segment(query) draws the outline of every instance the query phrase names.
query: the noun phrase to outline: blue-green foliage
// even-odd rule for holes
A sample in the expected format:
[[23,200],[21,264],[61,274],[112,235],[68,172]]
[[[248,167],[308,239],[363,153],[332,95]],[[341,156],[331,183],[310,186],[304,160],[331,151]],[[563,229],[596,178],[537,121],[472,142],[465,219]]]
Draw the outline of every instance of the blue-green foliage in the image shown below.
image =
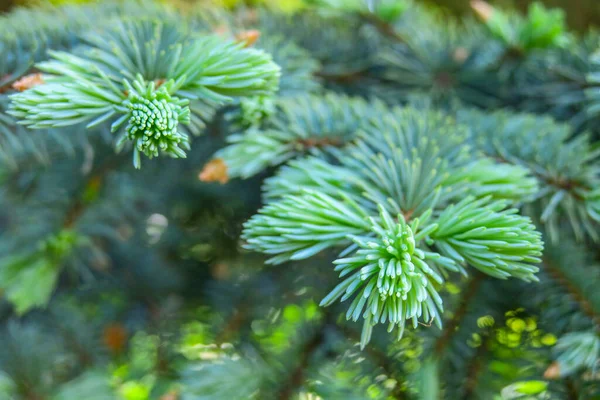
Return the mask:
[[[229,42],[211,35],[184,36],[177,27],[150,20],[120,23],[103,35],[87,38],[88,45],[81,48],[78,53],[52,52],[53,61],[39,63],[36,67],[44,72],[43,83],[20,94],[13,95],[10,113],[27,125],[37,129],[63,127],[90,121],[87,126],[91,127],[108,120],[115,120],[114,129],[118,128],[125,119],[129,120],[125,137],[134,142],[134,166],[140,168],[139,153],[157,157],[159,149],[174,157],[185,156],[180,144],[185,148],[187,141],[186,135],[177,133],[175,122],[190,123],[189,110],[177,111],[184,103],[177,97],[171,98],[171,94],[195,101],[191,107],[208,107],[207,103],[218,105],[232,100],[232,96],[269,95],[278,88],[279,68],[266,53],[256,50],[243,48],[244,44]],[[143,143],[132,129],[131,104],[140,103],[141,91],[147,100],[165,104],[144,111],[144,118],[136,123],[146,139]],[[166,132],[173,144],[159,143]],[[158,83],[148,85],[134,82],[141,79]],[[156,144],[145,145],[152,137]],[[162,115],[176,112],[176,117]],[[168,122],[156,122],[162,119],[171,120]]]
[[600,392],[598,376],[600,311],[597,242],[600,238],[600,148],[598,144],[598,35],[593,31],[580,38],[566,31],[563,13],[535,3],[524,16],[473,0],[474,18],[455,19],[413,1],[319,0],[290,15],[246,6],[227,11],[202,4],[167,4],[133,0],[14,10],[0,19],[0,398],[58,400],[85,399],[422,399],[595,398]]

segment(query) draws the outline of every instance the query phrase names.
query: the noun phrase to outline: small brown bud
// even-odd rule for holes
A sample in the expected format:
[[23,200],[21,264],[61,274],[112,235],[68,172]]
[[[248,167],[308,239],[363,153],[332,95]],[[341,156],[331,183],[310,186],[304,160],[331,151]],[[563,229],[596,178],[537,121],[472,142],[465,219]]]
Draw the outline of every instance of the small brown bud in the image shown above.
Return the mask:
[[124,349],[127,342],[127,332],[123,326],[119,323],[114,323],[105,327],[103,333],[103,341],[105,346],[114,354],[121,353]]
[[245,42],[245,47],[250,47],[254,45],[256,43],[260,36],[260,31],[256,30],[252,29],[254,30],[249,30],[243,31],[237,34],[236,36],[236,40],[240,42]]
[[33,87],[44,83],[43,78],[41,73],[35,73],[33,74],[27,75],[14,82],[12,85],[13,89],[20,91],[24,91]]
[[549,379],[556,379],[560,377],[560,367],[559,363],[555,361],[548,367],[544,373],[544,378]]
[[219,158],[210,161],[205,165],[203,169],[199,175],[199,179],[203,182],[218,182],[224,184],[228,182],[227,166],[223,160]]
[[482,0],[471,0],[471,6],[474,11],[478,16],[480,18],[486,23],[491,17],[495,9],[488,3]]

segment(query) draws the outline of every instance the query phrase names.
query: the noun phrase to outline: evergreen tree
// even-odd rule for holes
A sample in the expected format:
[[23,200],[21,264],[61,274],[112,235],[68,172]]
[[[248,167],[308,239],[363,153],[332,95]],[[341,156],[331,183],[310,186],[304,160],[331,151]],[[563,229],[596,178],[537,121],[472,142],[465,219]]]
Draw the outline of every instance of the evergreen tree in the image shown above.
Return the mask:
[[286,12],[270,7],[228,7],[130,0],[14,10],[0,17],[0,313],[0,399],[60,400],[143,399],[600,399],[600,294],[600,145],[600,36],[593,30],[583,37],[567,32],[563,12],[534,3],[525,16],[474,0],[472,16],[458,20],[409,0],[312,0]]

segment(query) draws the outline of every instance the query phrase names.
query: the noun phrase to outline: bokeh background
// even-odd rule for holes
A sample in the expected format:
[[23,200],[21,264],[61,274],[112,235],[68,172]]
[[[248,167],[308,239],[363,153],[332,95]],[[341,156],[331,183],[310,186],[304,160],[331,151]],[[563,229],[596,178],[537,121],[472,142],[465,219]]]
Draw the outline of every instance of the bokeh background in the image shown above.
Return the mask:
[[[596,0],[542,0],[548,6],[564,8],[567,13],[567,20],[572,29],[579,30],[584,30],[590,26],[595,25],[600,25],[600,1]],[[444,8],[449,12],[455,14],[462,14],[471,12],[468,0],[438,0],[434,1],[422,1],[425,3],[431,3]],[[506,6],[522,10],[526,10],[528,6],[534,0],[498,0],[488,2],[499,6]],[[5,11],[16,5],[30,4],[36,2],[29,0],[0,0],[0,11]],[[245,2],[251,4],[263,3],[265,2],[288,3],[291,8],[302,2],[302,0],[246,0]],[[87,0],[50,0],[49,2],[55,4],[79,2],[84,2]],[[239,0],[222,0],[221,2],[230,5],[237,3],[244,2]]]
[[[258,186],[258,180],[232,183],[226,187],[210,186],[211,190],[195,181],[179,185],[187,176],[177,175],[161,195],[166,204],[175,204],[174,218],[169,220],[157,211],[148,218],[145,232],[154,245],[161,239],[166,248],[176,248],[174,244],[186,239],[168,261],[181,264],[182,276],[195,278],[183,283],[159,268],[148,272],[148,280],[138,278],[147,270],[119,275],[132,293],[108,295],[102,309],[90,299],[83,307],[72,300],[52,309],[54,319],[63,321],[92,343],[98,343],[98,336],[113,361],[108,368],[115,385],[127,400],[146,400],[151,389],[165,393],[163,400],[177,399],[169,390],[182,364],[180,353],[190,359],[208,361],[234,352],[230,342],[254,341],[282,359],[291,360],[297,367],[275,366],[292,372],[288,387],[300,386],[305,379],[322,382],[323,375],[304,376],[309,359],[307,355],[319,348],[319,358],[330,360],[319,368],[329,380],[319,384],[332,388],[354,385],[364,386],[373,399],[397,388],[401,392],[408,390],[389,379],[377,380],[364,371],[379,371],[379,363],[389,369],[388,355],[378,350],[384,346],[369,347],[368,356],[337,346],[346,335],[356,341],[356,332],[333,329],[332,316],[307,297],[306,290],[324,291],[335,284],[317,263],[310,262],[285,269],[258,270],[263,260],[259,255],[245,255],[243,264],[228,253],[237,245],[239,224],[230,229],[222,229],[230,220],[241,221],[248,219],[247,211],[259,207],[259,191],[248,191],[246,185]],[[523,369],[515,368],[513,361],[525,359],[543,372],[546,360],[539,355],[538,350],[555,346],[557,338],[523,310],[506,306],[506,314],[494,317],[478,312],[487,305],[474,301],[479,318],[472,318],[465,325],[472,336],[462,342],[472,354],[487,350],[503,362],[495,362],[489,370],[483,370],[480,363],[473,363],[472,368],[482,370],[483,378],[501,375],[504,382],[517,382]],[[545,0],[546,5],[564,8],[571,30],[584,31],[592,25],[600,26],[600,0]],[[425,350],[417,335],[407,335],[402,341],[389,347],[394,356],[405,361],[402,365],[402,376],[409,376],[421,369],[418,359]],[[30,350],[29,342],[39,342],[49,349],[47,330],[23,328],[8,329],[12,342],[23,343],[25,350]],[[441,7],[449,14],[470,15],[469,0],[413,0]],[[18,364],[11,353],[4,361],[5,366],[48,365],[53,352],[24,356]],[[236,371],[229,365],[214,374],[245,376],[249,382],[257,375],[257,365],[240,363]],[[495,302],[490,283],[473,280],[463,291]],[[83,309],[85,316],[102,314],[106,320],[127,321],[127,326],[117,323],[99,326],[86,326],[86,320],[78,320],[78,309]],[[133,253],[128,245],[115,249],[116,257],[128,260],[149,260],[142,245]],[[210,147],[197,146],[201,151],[186,161],[193,169],[202,164],[220,143],[215,143]],[[249,5],[266,3],[290,10],[301,6],[303,0],[246,0]],[[205,295],[221,307],[214,310],[205,307],[181,312],[181,297],[192,304],[205,302]],[[84,199],[100,196],[101,180],[90,179],[84,190]],[[489,1],[497,6],[525,10],[531,2],[526,0]],[[203,372],[187,378],[203,390],[212,383],[210,374]],[[27,0],[0,0],[0,10],[35,3]],[[503,288],[509,301],[517,297],[518,288],[511,279]],[[159,177],[165,181],[180,171],[182,160],[175,160],[180,166],[163,170]],[[77,362],[86,365],[94,364],[85,349],[79,349]],[[181,296],[160,297],[172,287],[181,288]],[[449,285],[450,298],[458,299],[461,288]],[[247,306],[249,294],[256,295],[257,309]],[[87,2],[85,0],[50,0],[54,4]],[[129,181],[108,181],[107,186],[127,186]],[[553,290],[551,299],[560,305],[567,304]],[[138,205],[145,211],[155,207],[149,200]],[[280,399],[291,399],[292,390],[283,389]],[[126,224],[118,233],[124,237],[131,236]],[[270,306],[282,297],[286,303],[276,309]],[[139,173],[135,176],[140,187],[148,186]],[[224,206],[221,199],[226,195],[236,199]],[[59,399],[80,399],[70,392]],[[221,0],[228,6],[234,6],[239,0]],[[160,239],[167,227],[178,228],[180,222],[182,231],[172,229]],[[329,356],[343,352],[344,356],[340,361]],[[36,386],[35,378],[30,380],[21,386]],[[144,165],[145,176],[157,179]],[[157,295],[150,299],[148,287],[156,290]],[[472,391],[477,379],[469,379],[468,386]],[[193,198],[194,208],[186,208],[189,198]],[[124,262],[120,271],[133,267]],[[40,400],[33,391],[28,399]],[[289,287],[302,288],[290,294]],[[47,376],[44,370],[32,376]],[[180,254],[185,252],[185,261],[181,263]],[[24,375],[18,371],[11,371],[14,376]],[[183,3],[187,0],[162,0]],[[474,297],[466,296],[463,305]],[[178,357],[170,353],[174,346]],[[469,367],[468,376],[476,376]],[[327,348],[323,343],[335,343]],[[212,262],[223,259],[228,262]]]
[[[600,1],[596,0],[543,0],[542,2],[548,6],[563,8],[566,12],[568,23],[573,29],[580,30],[584,30],[593,25],[600,25]],[[442,5],[451,12],[459,14],[470,13],[469,0],[438,0],[433,3]],[[490,4],[509,7],[525,11],[529,4],[533,2],[529,0],[499,0],[495,1],[489,1]]]

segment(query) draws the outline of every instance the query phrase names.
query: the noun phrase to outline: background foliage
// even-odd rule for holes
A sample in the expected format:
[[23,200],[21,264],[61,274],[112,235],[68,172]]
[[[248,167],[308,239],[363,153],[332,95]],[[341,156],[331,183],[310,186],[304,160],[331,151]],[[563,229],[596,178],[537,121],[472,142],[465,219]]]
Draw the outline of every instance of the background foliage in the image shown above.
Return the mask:
[[514,399],[600,399],[597,368],[600,357],[599,318],[600,124],[599,36],[593,29],[577,35],[565,27],[576,15],[536,4],[519,13],[475,0],[460,19],[420,2],[315,0],[251,5],[134,1],[20,8],[0,17],[0,309],[0,398],[15,399]]

